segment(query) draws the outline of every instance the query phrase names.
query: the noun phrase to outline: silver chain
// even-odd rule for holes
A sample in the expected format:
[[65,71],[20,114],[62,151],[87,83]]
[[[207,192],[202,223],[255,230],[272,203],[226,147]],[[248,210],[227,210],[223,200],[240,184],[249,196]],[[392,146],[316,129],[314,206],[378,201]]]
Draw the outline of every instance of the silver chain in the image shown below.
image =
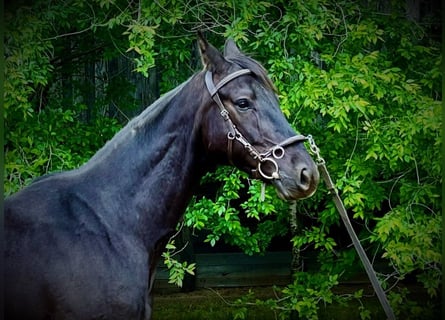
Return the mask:
[[325,164],[325,162],[324,158],[322,158],[320,154],[320,150],[316,144],[312,136],[313,135],[307,135],[307,139],[309,143],[309,146],[311,151],[316,157],[316,163],[319,165]]

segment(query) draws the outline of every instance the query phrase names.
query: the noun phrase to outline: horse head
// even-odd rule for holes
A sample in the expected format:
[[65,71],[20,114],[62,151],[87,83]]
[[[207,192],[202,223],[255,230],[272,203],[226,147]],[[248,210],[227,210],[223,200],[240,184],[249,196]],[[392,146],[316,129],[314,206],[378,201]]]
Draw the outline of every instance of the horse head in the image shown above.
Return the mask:
[[276,91],[264,68],[253,59],[243,54],[232,40],[228,40],[225,45],[223,54],[205,40],[200,34],[198,41],[204,69],[203,75],[208,93],[205,98],[201,135],[208,154],[225,164],[230,163],[260,179],[275,186],[278,194],[282,199],[291,200],[309,197],[315,192],[319,179],[319,174],[316,165],[307,151],[303,143],[306,137],[296,134],[288,122],[280,109]]

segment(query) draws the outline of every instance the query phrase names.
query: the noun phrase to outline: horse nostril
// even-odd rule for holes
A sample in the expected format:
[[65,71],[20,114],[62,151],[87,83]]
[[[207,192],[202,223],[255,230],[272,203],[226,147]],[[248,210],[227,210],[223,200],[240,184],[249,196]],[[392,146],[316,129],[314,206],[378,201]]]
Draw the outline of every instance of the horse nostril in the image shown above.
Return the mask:
[[305,167],[300,170],[299,177],[298,185],[303,191],[307,191],[310,188],[311,184],[311,176],[312,178],[311,170]]

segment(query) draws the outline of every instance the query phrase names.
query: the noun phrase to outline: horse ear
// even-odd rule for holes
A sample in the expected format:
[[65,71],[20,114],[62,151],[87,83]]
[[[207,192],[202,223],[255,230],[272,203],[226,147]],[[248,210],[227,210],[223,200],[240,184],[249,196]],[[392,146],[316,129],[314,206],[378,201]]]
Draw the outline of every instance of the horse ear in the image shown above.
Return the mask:
[[222,71],[222,67],[226,62],[222,54],[213,46],[209,44],[201,32],[198,32],[198,43],[200,51],[201,60],[205,69],[213,72]]
[[238,47],[234,41],[233,39],[229,38],[226,42],[224,48],[224,57],[228,58],[227,57],[240,55],[242,54]]

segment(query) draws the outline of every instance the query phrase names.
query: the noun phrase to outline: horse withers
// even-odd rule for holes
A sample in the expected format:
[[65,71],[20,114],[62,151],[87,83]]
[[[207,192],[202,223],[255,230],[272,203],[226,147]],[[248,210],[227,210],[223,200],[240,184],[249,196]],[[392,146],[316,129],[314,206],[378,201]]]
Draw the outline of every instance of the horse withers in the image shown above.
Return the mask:
[[178,87],[167,93],[131,121],[86,163],[76,170],[54,174],[41,178],[5,200],[5,319],[76,319],[151,319],[151,295],[155,268],[166,243],[173,232],[202,176],[219,165],[231,164],[250,173],[254,177],[274,185],[280,198],[291,200],[308,197],[315,192],[319,178],[318,169],[303,145],[305,137],[295,133],[281,112],[274,88],[264,69],[259,63],[240,52],[233,41],[227,40],[223,55],[200,35],[198,41],[202,59],[205,68]]

